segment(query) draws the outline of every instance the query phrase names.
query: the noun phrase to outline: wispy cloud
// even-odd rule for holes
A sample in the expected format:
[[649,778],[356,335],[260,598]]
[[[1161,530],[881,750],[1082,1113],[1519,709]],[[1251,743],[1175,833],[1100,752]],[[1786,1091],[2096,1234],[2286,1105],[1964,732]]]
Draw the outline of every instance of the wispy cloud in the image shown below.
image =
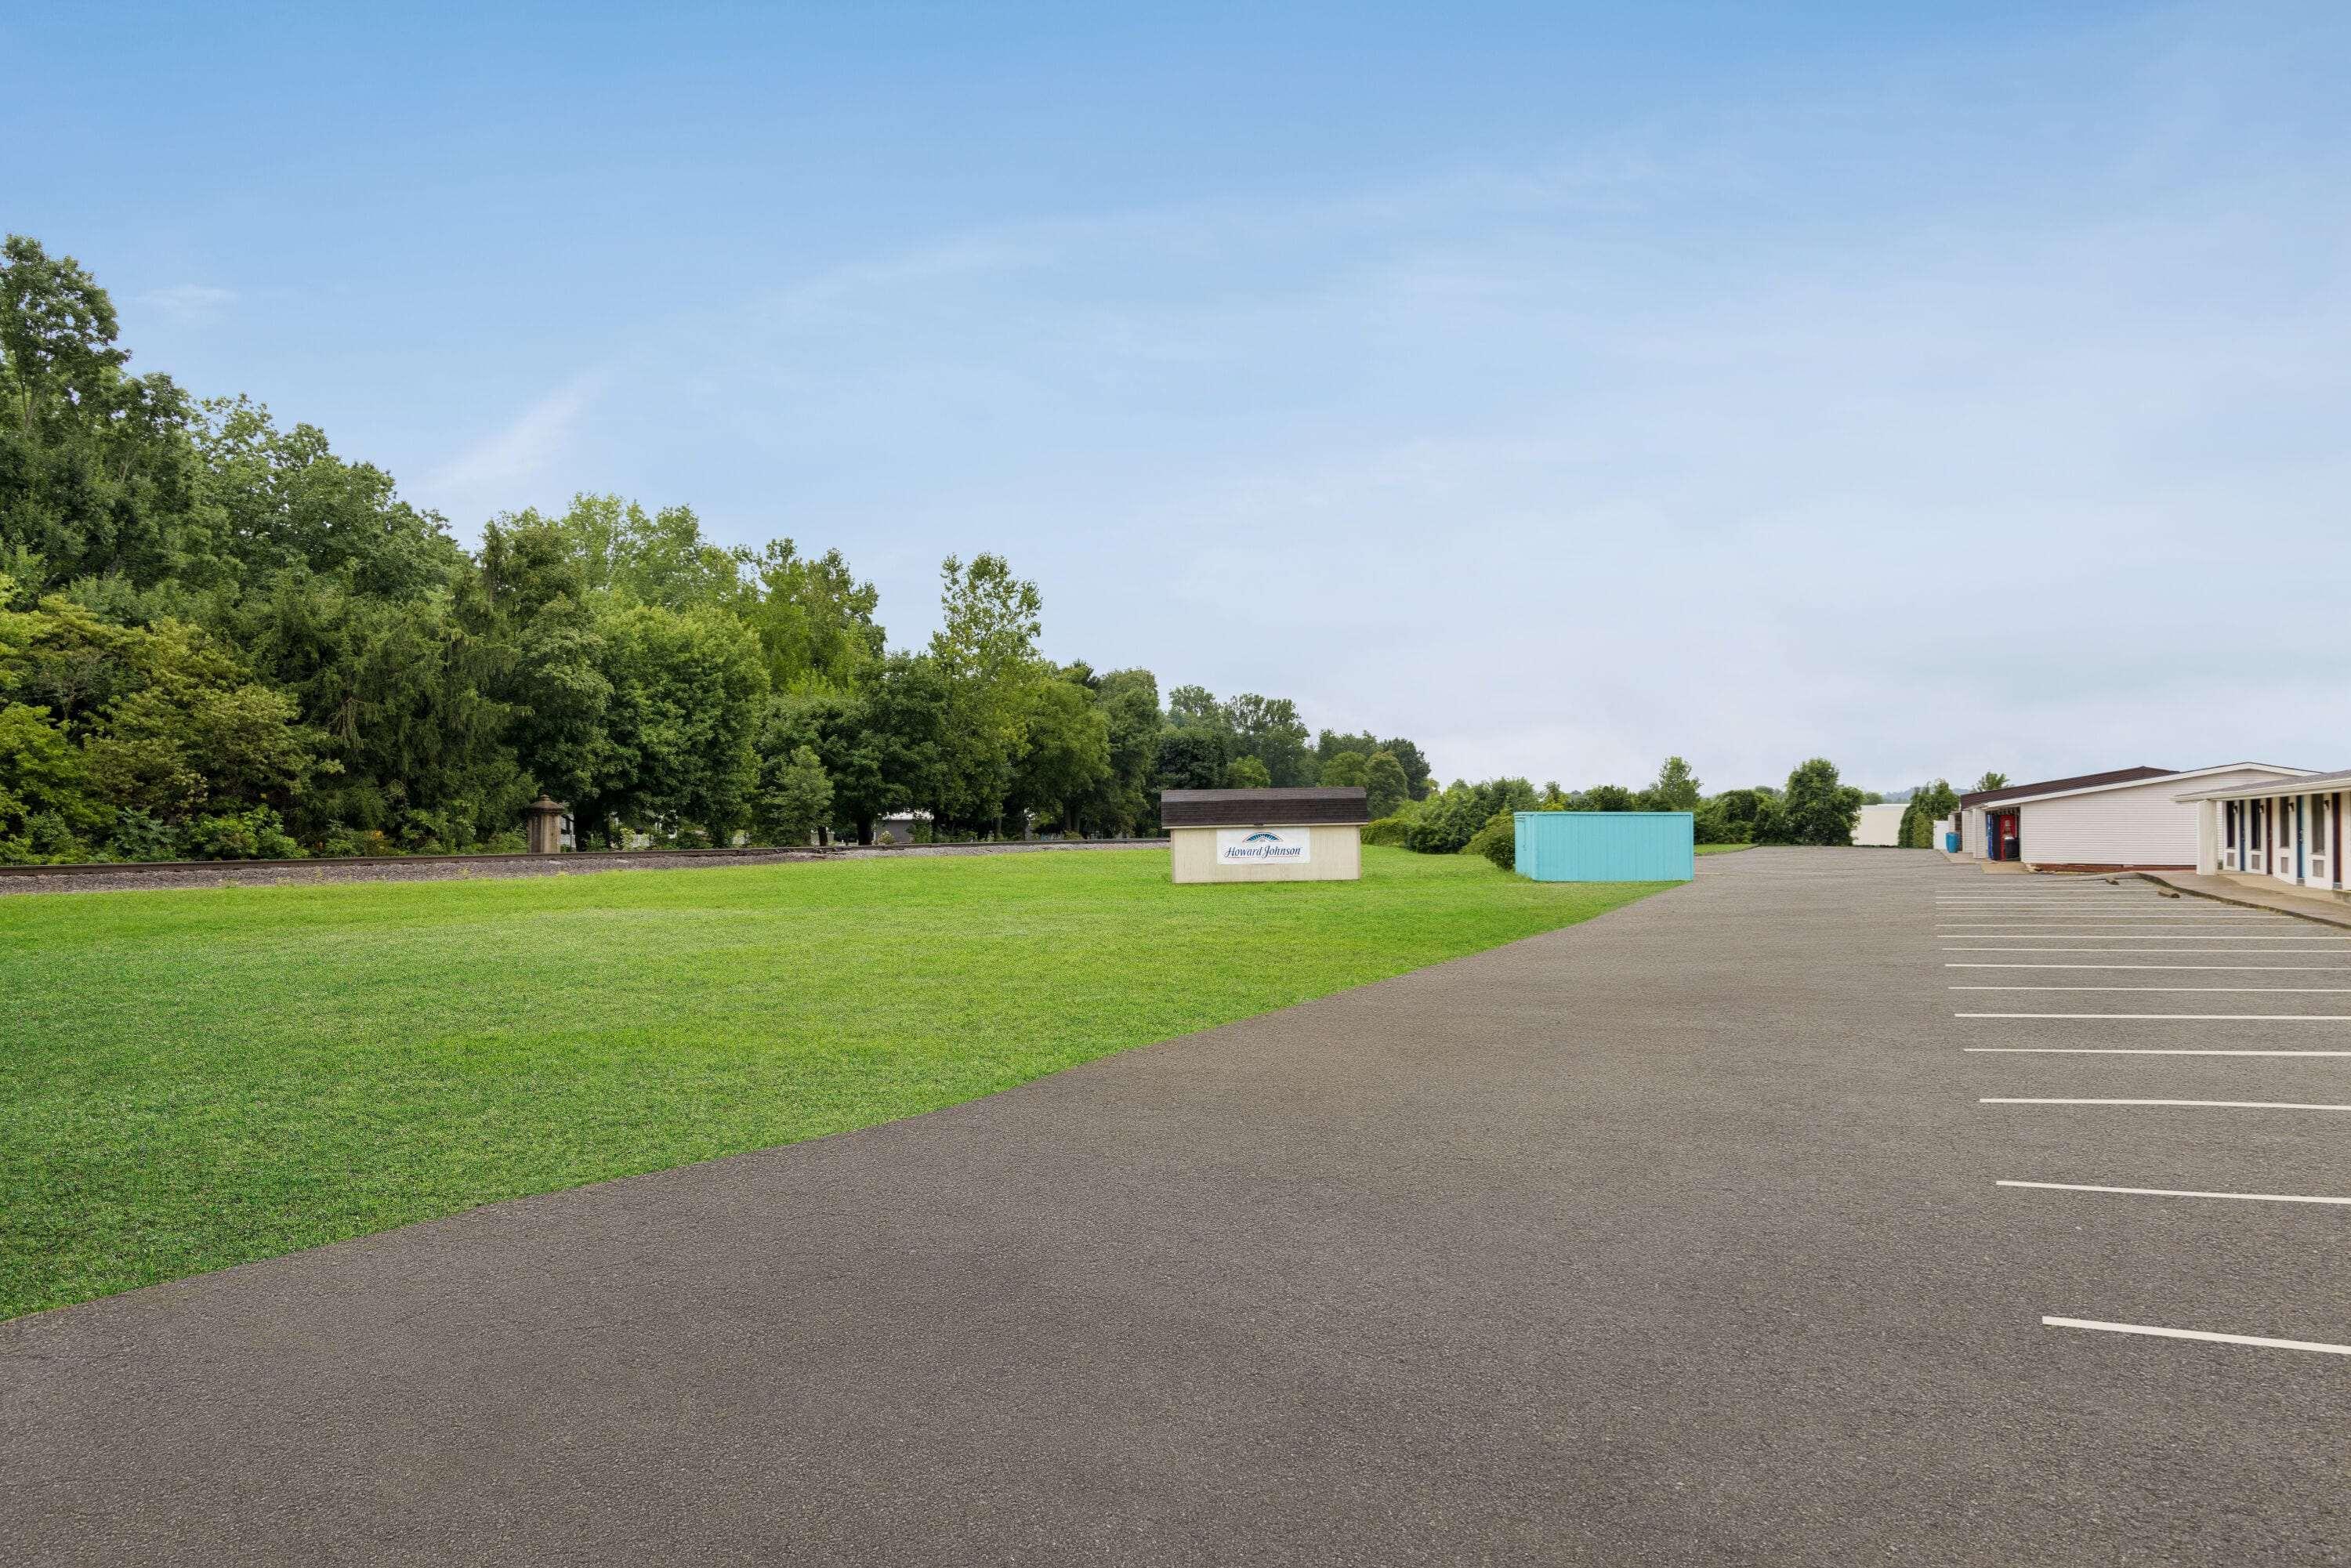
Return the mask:
[[432,472],[413,491],[416,497],[467,528],[501,510],[517,509],[552,497],[542,495],[573,446],[579,429],[611,383],[610,372],[596,370],[575,377],[537,400],[500,430],[468,447]]
[[185,282],[146,291],[137,297],[137,301],[182,326],[199,327],[212,324],[224,318],[239,298],[237,291],[227,287],[190,282]]

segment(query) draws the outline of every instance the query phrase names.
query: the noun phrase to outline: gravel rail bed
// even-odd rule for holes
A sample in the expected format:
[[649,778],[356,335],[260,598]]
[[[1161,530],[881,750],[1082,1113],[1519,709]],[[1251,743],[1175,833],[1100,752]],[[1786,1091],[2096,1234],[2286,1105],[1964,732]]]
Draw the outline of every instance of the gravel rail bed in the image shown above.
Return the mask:
[[390,857],[295,861],[11,868],[0,876],[0,896],[26,894],[320,884],[333,883],[439,881],[742,866],[799,862],[1165,848],[1165,839],[1043,841],[888,847],[850,846],[738,850]]

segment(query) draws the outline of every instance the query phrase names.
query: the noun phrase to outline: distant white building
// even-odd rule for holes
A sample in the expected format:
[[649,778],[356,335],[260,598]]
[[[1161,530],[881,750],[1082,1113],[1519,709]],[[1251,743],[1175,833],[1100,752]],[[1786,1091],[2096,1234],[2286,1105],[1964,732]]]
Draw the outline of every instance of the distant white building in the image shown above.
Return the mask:
[[1907,808],[1905,803],[1863,805],[1852,841],[1856,846],[1891,847],[1899,845],[1899,829]]
[[2183,771],[2145,766],[1960,795],[1960,853],[1967,858],[2017,861],[2036,868],[2095,870],[2192,869],[2199,863],[2199,807],[2182,795],[2247,786],[2265,786],[2309,778],[2311,770],[2244,761]]
[[906,845],[928,841],[933,822],[933,814],[926,810],[902,810],[878,818],[874,823],[874,841],[877,845],[885,844]]

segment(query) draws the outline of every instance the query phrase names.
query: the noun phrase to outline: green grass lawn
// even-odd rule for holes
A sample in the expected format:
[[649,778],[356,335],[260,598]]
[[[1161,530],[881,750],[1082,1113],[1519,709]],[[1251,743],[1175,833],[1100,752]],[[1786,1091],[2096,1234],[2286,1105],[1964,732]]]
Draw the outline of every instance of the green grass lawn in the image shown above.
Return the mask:
[[1499,873],[1481,859],[1367,849],[1362,883],[1174,887],[1161,851],[870,861],[510,880],[0,897],[0,1319],[506,1199],[835,1133],[949,1105],[1100,1056],[1333,992],[1588,918],[1656,891],[1660,884],[1541,884]]
[[1740,852],[1754,847],[1747,843],[1712,843],[1695,845],[1695,852],[1699,855],[1717,854]]

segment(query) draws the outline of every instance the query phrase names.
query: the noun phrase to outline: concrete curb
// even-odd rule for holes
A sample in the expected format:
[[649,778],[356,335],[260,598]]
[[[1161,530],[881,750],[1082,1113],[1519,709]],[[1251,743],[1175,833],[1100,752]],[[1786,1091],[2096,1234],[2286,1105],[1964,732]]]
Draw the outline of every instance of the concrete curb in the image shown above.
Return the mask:
[[2170,888],[2180,894],[2235,906],[2292,916],[2335,928],[2351,930],[2351,914],[2340,916],[2323,910],[2300,908],[2287,904],[2257,901],[2250,897],[2236,897],[2179,883],[2160,873],[2147,872],[2126,873],[2139,879]]

